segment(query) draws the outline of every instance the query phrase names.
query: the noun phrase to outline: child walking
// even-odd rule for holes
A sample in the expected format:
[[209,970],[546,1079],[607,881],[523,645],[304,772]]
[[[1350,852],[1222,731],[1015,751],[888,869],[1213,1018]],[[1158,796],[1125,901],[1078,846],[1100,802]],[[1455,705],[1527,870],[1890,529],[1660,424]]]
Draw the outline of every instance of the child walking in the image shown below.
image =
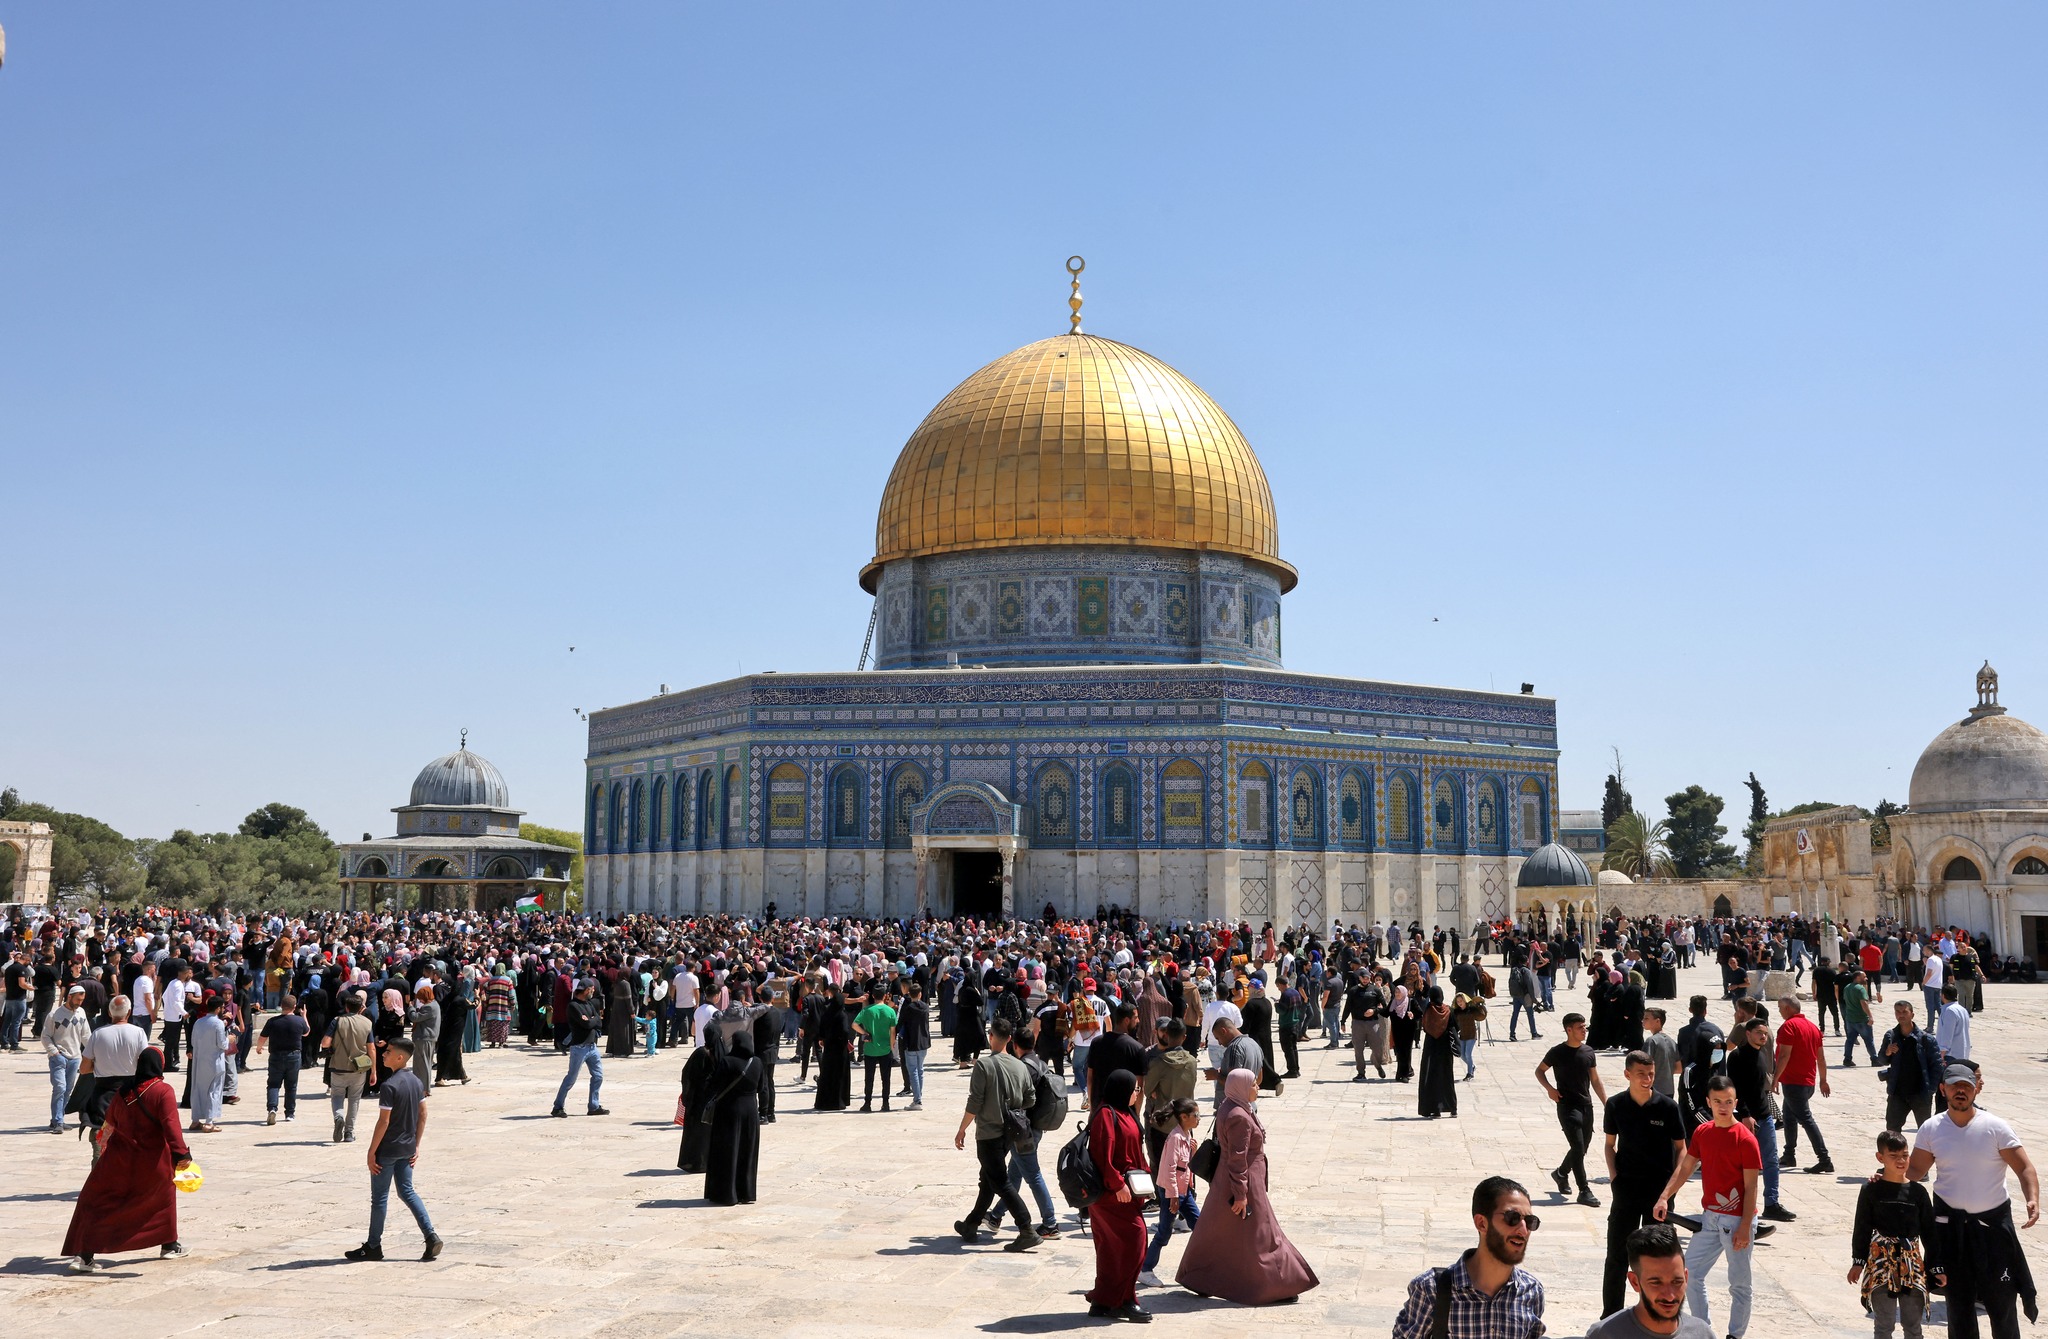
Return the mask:
[[1903,1323],[1905,1339],[1922,1339],[1922,1323],[1927,1301],[1927,1281],[1931,1276],[1937,1288],[1946,1288],[1946,1274],[1939,1259],[1931,1197],[1923,1184],[1908,1180],[1909,1148],[1903,1133],[1887,1130],[1877,1135],[1876,1152],[1882,1178],[1866,1183],[1859,1192],[1852,1239],[1853,1263],[1846,1280],[1861,1284],[1862,1303],[1873,1318],[1875,1339],[1892,1339],[1895,1322]]
[[1139,1283],[1147,1287],[1165,1287],[1154,1271],[1166,1243],[1173,1234],[1176,1216],[1182,1218],[1191,1230],[1201,1217],[1193,1186],[1191,1159],[1195,1148],[1193,1133],[1199,1123],[1199,1107],[1191,1098],[1179,1098],[1168,1107],[1174,1122],[1160,1153],[1157,1178],[1158,1198],[1158,1222],[1143,1262]]

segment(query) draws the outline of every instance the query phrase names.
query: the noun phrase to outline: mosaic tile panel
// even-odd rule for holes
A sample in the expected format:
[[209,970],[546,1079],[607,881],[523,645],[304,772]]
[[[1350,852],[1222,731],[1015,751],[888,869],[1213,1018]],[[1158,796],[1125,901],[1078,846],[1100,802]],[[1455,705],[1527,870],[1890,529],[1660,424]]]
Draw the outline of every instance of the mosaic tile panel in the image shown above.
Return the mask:
[[992,624],[992,603],[990,595],[990,583],[985,580],[959,582],[951,588],[951,601],[949,638],[955,641],[979,640],[988,638]]
[[1115,632],[1120,636],[1152,639],[1159,636],[1160,629],[1158,583],[1154,580],[1134,578],[1117,578],[1113,583],[1112,619]]
[[1074,632],[1074,597],[1072,580],[1065,578],[1038,578],[1030,582],[1030,611],[1031,633],[1034,637],[1058,638],[1072,636]]
[[1098,577],[1082,577],[1077,582],[1077,623],[1079,634],[1084,637],[1106,636],[1109,630],[1109,599],[1107,578]]
[[949,625],[948,587],[933,587],[926,591],[924,622],[924,639],[928,644],[947,641]]
[[1187,584],[1183,582],[1168,582],[1163,585],[1161,596],[1161,611],[1162,627],[1165,635],[1176,639],[1190,637],[1192,628]]
[[1025,584],[1020,580],[998,581],[994,612],[994,635],[1000,639],[1016,639],[1026,635],[1029,623],[1026,605]]

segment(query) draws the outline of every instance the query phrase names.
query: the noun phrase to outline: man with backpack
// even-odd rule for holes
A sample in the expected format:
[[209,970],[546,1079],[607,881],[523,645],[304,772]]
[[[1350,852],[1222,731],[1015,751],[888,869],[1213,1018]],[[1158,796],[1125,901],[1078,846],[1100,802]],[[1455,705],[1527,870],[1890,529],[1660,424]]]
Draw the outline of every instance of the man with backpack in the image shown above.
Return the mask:
[[968,1216],[953,1225],[963,1241],[974,1243],[992,1204],[999,1199],[1019,1232],[1003,1249],[1012,1252],[1029,1251],[1043,1239],[1032,1226],[1023,1202],[1008,1180],[1008,1153],[1024,1130],[1029,1130],[1036,1096],[1033,1074],[1010,1051],[1014,1039],[1008,1020],[998,1017],[989,1027],[991,1049],[973,1063],[969,1093],[955,1140],[956,1149],[963,1149],[970,1126],[974,1130],[979,1167],[978,1196]]
[[[1022,1190],[1028,1186],[1041,1214],[1036,1231],[1040,1237],[1056,1239],[1060,1234],[1055,1205],[1039,1161],[1039,1148],[1044,1134],[1063,1129],[1069,1114],[1069,1102],[1064,1082],[1056,1079],[1043,1059],[1035,1051],[1035,1034],[1025,1031],[1013,1037],[1012,1052],[1030,1074],[1034,1088],[1030,1115],[1031,1133],[1027,1142],[1010,1141],[1007,1186],[1022,1201]],[[987,1219],[991,1231],[999,1231],[1006,1204],[996,1204]]]
[[1543,1334],[1544,1289],[1539,1279],[1521,1267],[1532,1234],[1540,1225],[1525,1188],[1510,1178],[1495,1176],[1481,1181],[1472,1193],[1471,1212],[1479,1242],[1450,1267],[1426,1270],[1410,1282],[1406,1301],[1393,1324],[1392,1339],[1523,1339]]

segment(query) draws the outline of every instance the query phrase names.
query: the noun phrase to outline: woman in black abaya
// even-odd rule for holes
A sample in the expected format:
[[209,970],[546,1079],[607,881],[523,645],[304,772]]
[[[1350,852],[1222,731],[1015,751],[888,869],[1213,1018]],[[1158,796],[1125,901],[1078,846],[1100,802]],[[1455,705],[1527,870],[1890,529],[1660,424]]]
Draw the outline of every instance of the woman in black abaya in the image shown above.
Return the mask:
[[1418,1113],[1426,1119],[1435,1119],[1445,1114],[1457,1116],[1457,1098],[1454,1055],[1455,1029],[1450,1010],[1444,1005],[1442,987],[1430,986],[1419,1023],[1422,1034],[1422,1049],[1418,1075]]
[[851,1035],[843,991],[838,985],[827,987],[827,1003],[818,1020],[818,1069],[814,1105],[817,1110],[834,1111],[845,1110],[850,1104],[851,1079],[849,1046]]
[[442,1021],[436,1044],[435,1071],[437,1085],[468,1082],[463,1060],[462,1044],[465,1027],[474,1005],[471,982],[458,975],[450,987],[447,1003],[443,1006]]
[[988,1049],[984,1012],[984,995],[970,974],[962,980],[956,992],[956,1014],[954,1026],[954,1050],[958,1069],[969,1069],[982,1052]]
[[755,1055],[753,1037],[743,1031],[733,1038],[730,1053],[718,1068],[710,1113],[710,1141],[704,1193],[708,1202],[727,1206],[755,1202],[759,1143],[759,1090],[763,1070]]
[[695,1048],[683,1068],[681,1078],[685,1117],[677,1167],[687,1173],[700,1173],[706,1170],[711,1130],[709,1102],[719,1089],[715,1080],[727,1055],[723,1034],[714,1028],[707,1028],[705,1044]]
[[606,1018],[607,1038],[606,1056],[614,1058],[629,1058],[635,1053],[636,1011],[631,989],[626,973],[621,973],[612,981]]

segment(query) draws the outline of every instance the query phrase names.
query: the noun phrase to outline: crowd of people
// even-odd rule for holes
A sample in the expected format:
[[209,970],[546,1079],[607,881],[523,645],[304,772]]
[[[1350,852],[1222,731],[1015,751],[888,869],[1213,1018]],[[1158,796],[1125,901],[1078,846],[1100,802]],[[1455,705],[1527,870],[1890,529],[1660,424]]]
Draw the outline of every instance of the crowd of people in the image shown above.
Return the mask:
[[[603,1117],[604,1062],[681,1048],[679,1169],[703,1175],[710,1204],[753,1202],[761,1142],[779,1099],[808,1084],[815,1110],[850,1110],[859,1067],[861,1112],[923,1107],[927,1053],[944,1045],[968,1082],[955,1145],[976,1145],[977,1199],[953,1228],[969,1244],[1011,1219],[1006,1251],[1030,1251],[1063,1233],[1047,1167],[1097,1256],[1091,1314],[1136,1322],[1175,1231],[1188,1232],[1174,1281],[1194,1293],[1252,1305],[1291,1301],[1319,1283],[1268,1198],[1264,1101],[1282,1097],[1307,1044],[1349,1048],[1353,1082],[1413,1085],[1416,1116],[1454,1119],[1497,1000],[1509,1001],[1508,1038],[1547,1042],[1534,1075],[1557,1114],[1565,1153],[1549,1176],[1565,1200],[1600,1209],[1587,1164],[1599,1125],[1609,1193],[1601,1335],[1708,1333],[1707,1275],[1726,1259],[1730,1337],[1746,1332],[1753,1242],[1797,1218],[1780,1193],[1805,1135],[1813,1174],[1836,1170],[1813,1103],[1829,1096],[1827,1024],[1854,1068],[1856,1047],[1883,1069],[1888,1117],[1874,1147],[1879,1169],[1858,1206],[1852,1270],[1881,1339],[1895,1322],[1916,1339],[1930,1288],[1947,1288],[1951,1334],[1975,1334],[1973,1298],[2004,1337],[2034,1298],[2003,1184],[2007,1166],[2020,1176],[2029,1228],[2039,1215],[2037,1178],[2011,1126],[1975,1104],[1987,1081],[1968,1044],[1984,981],[2031,977],[1958,931],[1754,918],[1504,922],[1471,928],[1338,924],[1329,936],[1219,923],[1155,925],[1114,907],[1072,919],[1050,909],[1033,921],[686,918],[361,911],[294,917],[122,909],[6,923],[1,1048],[38,1038],[51,1063],[50,1130],[90,1134],[96,1152],[63,1251],[86,1274],[107,1254],[149,1248],[180,1255],[172,1184],[260,1066],[266,1121],[296,1121],[301,1075],[319,1072],[337,1144],[355,1141],[361,1102],[377,1104],[364,1155],[372,1183],[369,1233],[349,1259],[380,1260],[390,1192],[411,1211],[431,1261],[443,1247],[413,1180],[434,1090],[468,1082],[467,1055],[524,1041],[564,1056],[550,1115]],[[1473,1192],[1474,1250],[1411,1285],[1395,1334],[1514,1335],[1543,1312],[1542,1286],[1520,1266],[1539,1219],[1522,1184],[1493,1176]],[[1724,1035],[1699,995],[1674,1034],[1665,1007],[1677,969],[1713,960],[1736,1021]],[[1871,1020],[1887,983],[1902,988],[1881,1042]],[[1675,1200],[1696,1172],[1703,1192],[1697,1218],[1678,1213]],[[1041,1145],[1072,1130],[1075,1104],[1086,1119],[1053,1159]],[[1560,990],[1585,1000],[1546,1030]],[[1612,1096],[1599,1063],[1618,1052]]]

